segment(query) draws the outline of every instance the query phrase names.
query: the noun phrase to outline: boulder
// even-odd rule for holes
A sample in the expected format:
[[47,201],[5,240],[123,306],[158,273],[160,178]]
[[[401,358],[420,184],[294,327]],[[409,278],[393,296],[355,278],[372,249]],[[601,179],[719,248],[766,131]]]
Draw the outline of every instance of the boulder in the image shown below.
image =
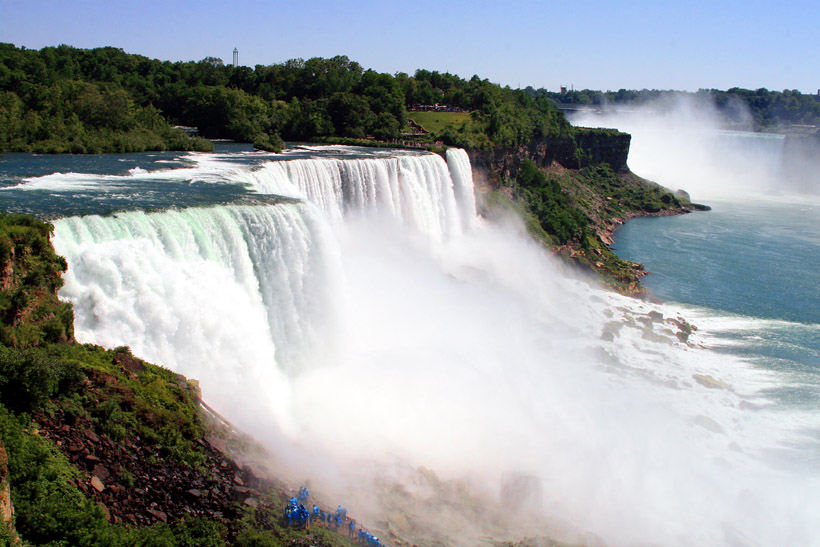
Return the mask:
[[693,377],[698,383],[705,387],[712,389],[723,389],[733,391],[730,385],[709,375],[695,374],[694,373]]

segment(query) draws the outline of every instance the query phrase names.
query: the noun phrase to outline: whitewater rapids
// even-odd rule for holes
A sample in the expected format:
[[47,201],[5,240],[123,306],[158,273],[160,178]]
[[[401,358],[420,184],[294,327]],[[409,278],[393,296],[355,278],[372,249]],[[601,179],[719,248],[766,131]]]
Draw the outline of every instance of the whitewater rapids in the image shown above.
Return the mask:
[[[667,319],[678,317],[678,311],[622,298],[570,277],[512,221],[493,225],[477,217],[471,168],[465,152],[449,149],[446,161],[433,153],[349,159],[320,158],[273,161],[254,168],[225,170],[227,181],[299,201],[291,203],[218,206],[65,218],[55,222],[54,245],[70,264],[60,296],[74,303],[77,340],[113,347],[128,344],[136,355],[200,380],[206,401],[279,453],[298,453],[302,472],[322,486],[349,474],[364,491],[370,469],[388,470],[395,461],[430,469],[444,479],[466,477],[500,500],[504,477],[523,476],[538,484],[525,508],[600,536],[609,544],[714,545],[817,544],[817,469],[785,468],[779,457],[808,425],[805,417],[783,416],[761,393],[779,379],[702,347],[697,333],[685,344],[676,339]],[[453,524],[447,535],[452,543],[470,545],[491,526],[478,522],[468,531]],[[362,506],[359,510],[377,520],[386,508]],[[515,541],[525,529],[510,528],[498,532]],[[662,313],[664,320],[651,320],[651,311]]]

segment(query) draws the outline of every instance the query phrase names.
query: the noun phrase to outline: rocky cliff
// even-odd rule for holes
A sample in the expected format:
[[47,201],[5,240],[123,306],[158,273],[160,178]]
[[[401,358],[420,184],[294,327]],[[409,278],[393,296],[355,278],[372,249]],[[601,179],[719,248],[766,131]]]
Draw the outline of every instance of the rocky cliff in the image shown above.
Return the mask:
[[578,128],[575,135],[575,140],[579,150],[579,162],[574,165],[565,165],[565,167],[578,168],[602,163],[610,166],[613,171],[620,173],[628,171],[627,161],[631,140],[631,135],[610,129],[598,129]]
[[[680,214],[704,208],[690,203],[687,194],[675,194],[655,183],[641,178],[630,171],[627,164],[631,136],[616,130],[575,128],[571,136],[532,140],[518,147],[468,151],[475,172],[478,188],[485,194],[483,214],[493,216],[492,207],[514,208],[523,218],[529,232],[571,263],[595,272],[605,285],[624,293],[638,295],[645,293],[638,280],[646,274],[642,265],[622,260],[609,250],[614,229],[627,219],[639,216]],[[541,171],[541,175],[532,177],[532,165]]]
[[522,161],[528,159],[540,167],[547,168],[555,164],[570,169],[577,169],[596,164],[607,164],[616,174],[628,171],[627,164],[631,135],[616,130],[577,128],[572,136],[533,139],[515,148],[503,147],[495,147],[488,150],[468,150],[473,168],[486,175],[492,180],[514,179],[517,175]]

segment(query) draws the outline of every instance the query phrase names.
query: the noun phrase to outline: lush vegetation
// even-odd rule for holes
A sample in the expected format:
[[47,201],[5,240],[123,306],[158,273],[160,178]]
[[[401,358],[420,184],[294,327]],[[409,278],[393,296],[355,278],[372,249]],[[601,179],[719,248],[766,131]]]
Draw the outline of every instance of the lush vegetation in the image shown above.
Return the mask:
[[173,129],[154,106],[147,103],[139,104],[129,91],[102,76],[98,78],[84,77],[76,59],[57,48],[47,48],[39,52],[15,48],[8,44],[0,44],[0,151],[25,151],[54,153],[121,152],[174,149],[185,150],[211,150],[213,145],[202,139],[192,139],[181,131]]
[[66,270],[66,261],[55,254],[49,240],[51,226],[28,216],[8,214],[0,216],[0,278],[2,282],[0,288],[0,343],[8,346],[23,347],[45,343],[65,341],[73,338],[73,317],[70,305],[58,301],[54,295],[57,289],[62,286],[61,272]]
[[519,170],[516,182],[517,195],[528,205],[529,210],[538,220],[540,226],[550,238],[553,244],[562,245],[574,244],[586,247],[589,234],[588,226],[590,221],[583,212],[572,203],[568,194],[564,192],[556,177],[548,175],[537,167],[532,161],[525,160]]
[[674,195],[664,188],[628,172],[616,172],[606,163],[592,164],[577,170],[564,169],[558,165],[543,169],[526,159],[522,163],[515,179],[504,180],[497,190],[490,193],[486,201],[487,213],[492,215],[494,210],[510,210],[521,217],[530,235],[541,241],[574,264],[597,273],[602,282],[616,290],[627,293],[638,293],[643,290],[637,282],[643,271],[642,266],[621,259],[609,250],[606,241],[614,219],[623,219],[642,214],[662,214],[666,211],[680,211],[682,207],[691,206],[687,198]]
[[726,124],[759,131],[776,130],[786,130],[795,125],[809,125],[820,126],[820,95],[804,94],[796,90],[775,91],[762,88],[754,90],[732,88],[724,91],[715,89],[702,89],[694,93],[668,90],[631,90],[621,89],[617,91],[573,90],[555,92],[529,87],[524,91],[533,98],[544,96],[558,102],[567,104],[598,105],[610,104],[621,105],[638,105],[652,103],[654,108],[674,107],[678,99],[693,99],[714,105]]
[[168,124],[197,127],[201,136],[251,142],[265,150],[278,150],[285,140],[306,141],[332,137],[388,141],[399,137],[406,124],[405,108],[409,103],[448,104],[471,112],[466,123],[441,128],[441,136],[447,144],[476,147],[515,145],[536,136],[568,134],[572,129],[547,98],[533,98],[523,92],[504,88],[475,76],[468,80],[450,74],[418,70],[413,77],[403,73],[392,75],[366,70],[346,57],[297,59],[274,65],[251,68],[227,66],[218,58],[207,58],[197,62],[164,62],[126,53],[117,48],[79,49],[64,45],[34,51],[0,43],[0,151],[92,152],[204,147],[208,144],[188,137]]

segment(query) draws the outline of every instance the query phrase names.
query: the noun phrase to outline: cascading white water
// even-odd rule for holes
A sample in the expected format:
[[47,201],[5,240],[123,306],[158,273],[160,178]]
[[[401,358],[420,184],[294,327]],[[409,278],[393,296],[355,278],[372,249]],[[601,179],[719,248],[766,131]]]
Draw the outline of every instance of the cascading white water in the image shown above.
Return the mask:
[[287,387],[284,377],[308,359],[307,354],[327,337],[324,327],[332,317],[331,291],[338,290],[338,253],[322,222],[304,205],[222,206],[155,213],[131,212],[108,217],[92,216],[67,218],[55,222],[54,245],[70,264],[61,295],[74,303],[76,337],[81,341],[92,341],[106,346],[129,345],[136,354],[211,385],[223,383],[239,390],[253,377],[264,387],[279,418],[286,419]]
[[[399,461],[430,467],[445,478],[470,475],[497,492],[500,478],[514,472],[537,478],[545,493],[539,511],[571,521],[617,545],[649,541],[666,545],[745,543],[748,537],[767,543],[816,539],[809,526],[816,479],[769,469],[757,456],[778,445],[786,429],[771,412],[749,410],[767,403],[758,392],[772,381],[741,363],[677,341],[666,323],[647,319],[649,310],[673,318],[674,310],[621,298],[563,276],[544,252],[514,229],[477,221],[469,162],[463,151],[448,151],[447,163],[435,155],[358,159],[276,161],[229,176],[262,192],[304,198],[301,204],[226,206],[57,220],[54,247],[68,259],[69,269],[61,295],[75,304],[77,338],[110,346],[129,344],[135,353],[201,381],[205,398],[241,426],[254,432],[281,454],[289,450],[283,439],[305,447],[301,470],[326,486],[334,470],[357,481],[346,494],[365,514],[366,500],[376,495],[365,479],[371,464]],[[456,522],[435,522],[456,544],[474,544],[490,525],[476,522],[475,537]],[[719,379],[726,388],[709,387],[708,377]],[[501,530],[501,534],[515,539],[516,530]]]
[[476,206],[475,191],[469,157],[465,150],[452,148],[447,150],[446,155],[447,163],[453,179],[457,203],[461,205],[461,217],[463,221],[465,231],[474,227]]
[[[438,243],[472,221],[458,219],[453,182],[441,157],[430,154],[398,158],[275,162],[255,171],[236,172],[232,164],[225,172],[232,179],[260,181],[259,192],[275,190],[280,194],[312,197],[316,203],[193,208],[152,213],[132,212],[108,216],[72,217],[55,221],[54,246],[71,264],[61,296],[74,303],[76,338],[106,346],[129,345],[136,354],[202,381],[205,390],[226,380],[238,390],[256,376],[283,427],[287,427],[288,386],[283,377],[326,358],[341,328],[338,308],[343,287],[338,244],[329,226],[341,227],[343,211],[362,213],[386,209],[395,219]],[[458,190],[472,199],[472,188],[466,189],[462,173]],[[475,216],[474,205],[461,208],[465,216]],[[233,404],[229,397],[215,402],[227,408]]]
[[475,200],[469,161],[464,150],[448,151],[448,164],[443,163],[438,155],[430,154],[374,159],[316,159],[269,162],[257,170],[246,173],[238,179],[262,193],[283,195],[303,199],[317,206],[336,227],[340,227],[346,212],[378,211],[395,217],[411,228],[438,242],[461,232],[463,228],[471,226],[475,217]]

